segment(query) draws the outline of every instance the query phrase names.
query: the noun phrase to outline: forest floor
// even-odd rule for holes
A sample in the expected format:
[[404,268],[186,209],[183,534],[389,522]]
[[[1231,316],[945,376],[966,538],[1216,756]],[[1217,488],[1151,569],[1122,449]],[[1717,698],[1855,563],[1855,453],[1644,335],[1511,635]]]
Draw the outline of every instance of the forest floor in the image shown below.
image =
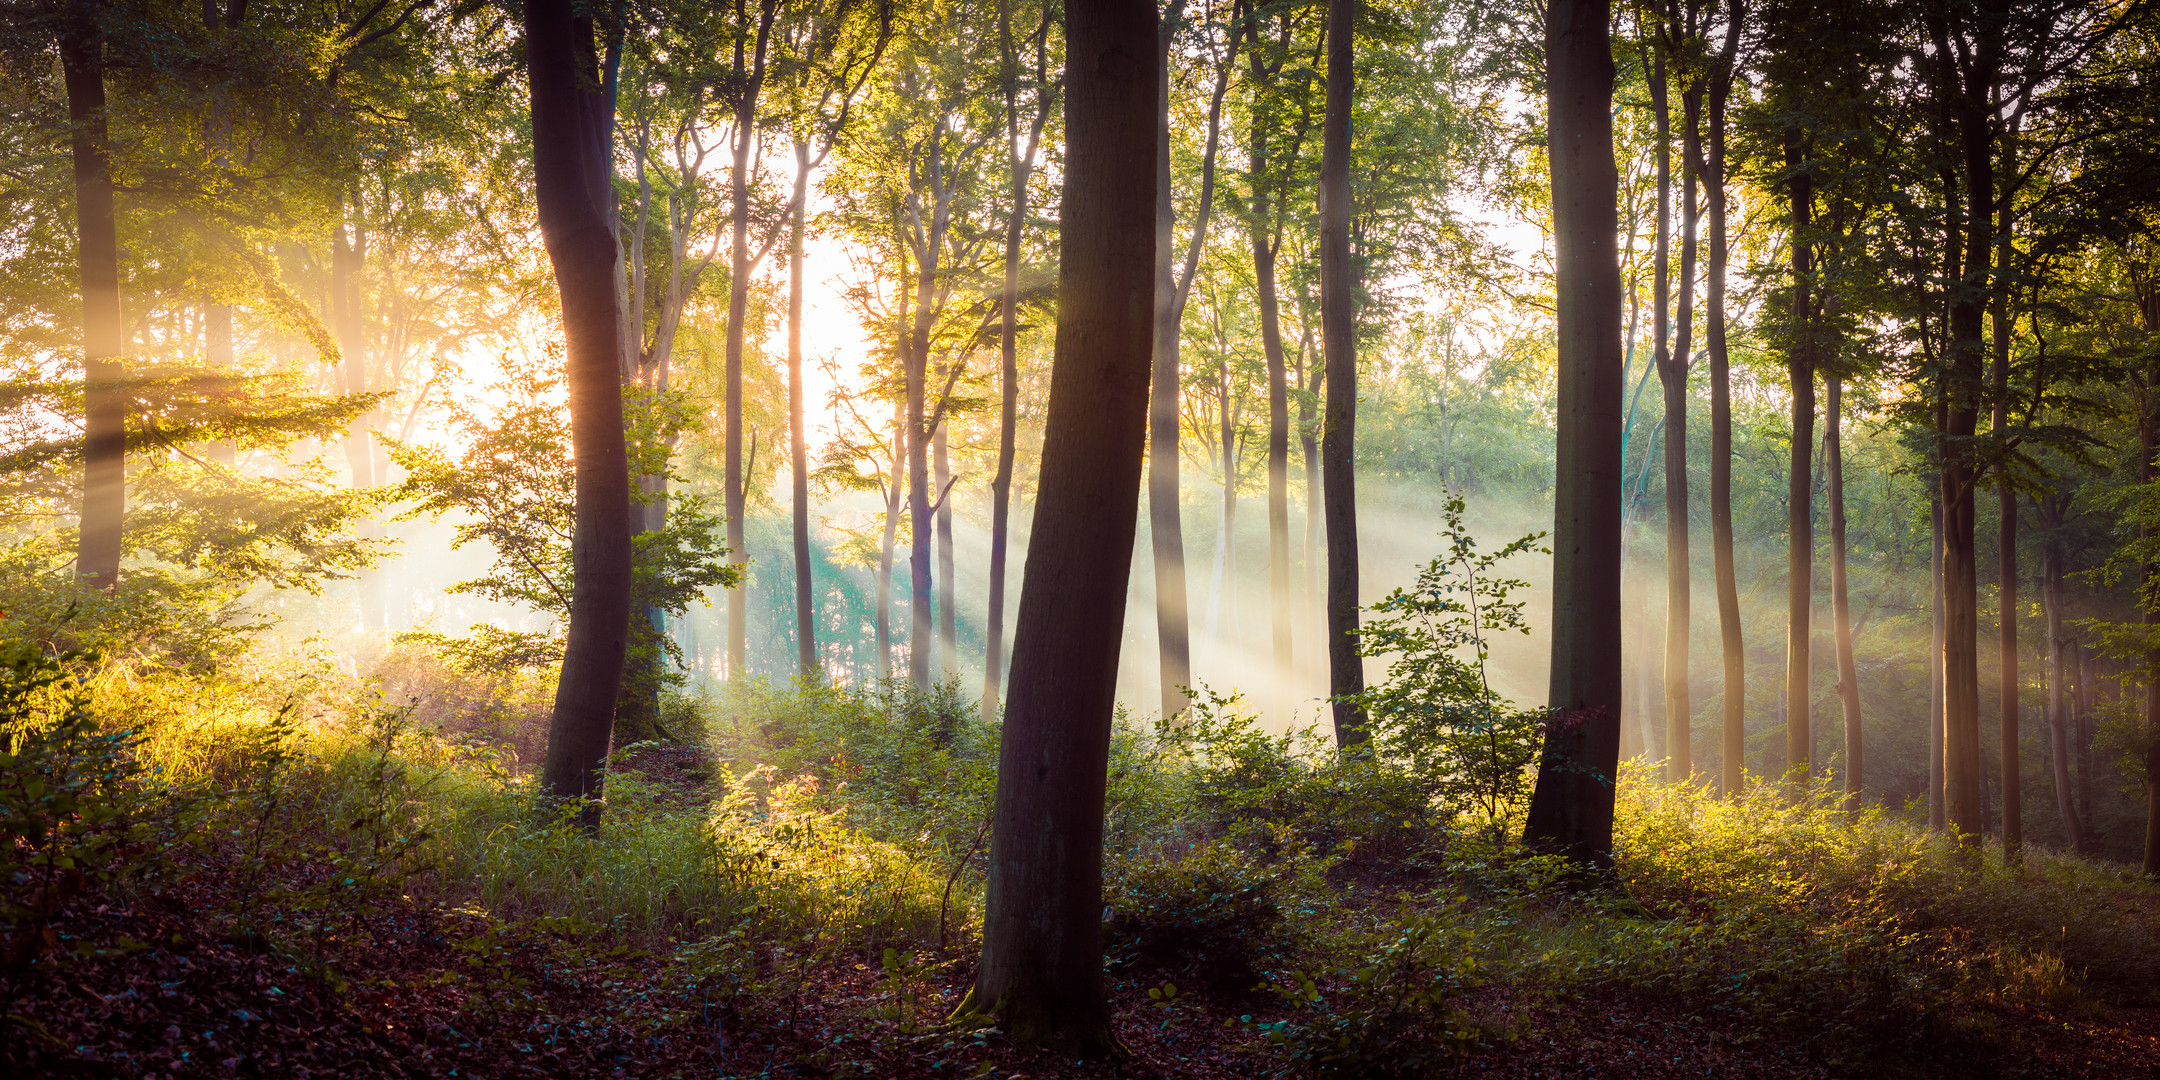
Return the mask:
[[[85,895],[63,909],[53,925],[62,943],[89,956],[56,967],[13,1007],[0,1072],[22,1077],[699,1077],[1058,1078],[1079,1076],[1249,1078],[1281,1070],[1264,1034],[1283,1008],[1267,995],[1149,997],[1156,975],[1128,970],[1111,979],[1117,1032],[1131,1056],[1119,1062],[1079,1063],[1015,1051],[995,1035],[940,1026],[966,989],[974,957],[957,949],[931,953],[898,974],[876,963],[826,961],[803,973],[790,992],[718,1004],[669,978],[667,950],[591,941],[544,919],[508,926],[475,913],[402,898],[273,948],[208,915],[241,904],[245,868],[213,853],[176,868],[155,888],[124,898]],[[1842,1056],[1811,1039],[1806,1018],[1735,1017],[1704,1001],[1621,986],[1593,994],[1516,987],[1475,991],[1455,1004],[1468,1035],[1450,1063],[1420,1074],[1436,1077],[1944,1077],[2160,1077],[2160,1009],[2077,997],[2057,1007],[1960,1005],[1889,1048]],[[700,764],[688,753],[651,752],[626,767],[692,798]]]

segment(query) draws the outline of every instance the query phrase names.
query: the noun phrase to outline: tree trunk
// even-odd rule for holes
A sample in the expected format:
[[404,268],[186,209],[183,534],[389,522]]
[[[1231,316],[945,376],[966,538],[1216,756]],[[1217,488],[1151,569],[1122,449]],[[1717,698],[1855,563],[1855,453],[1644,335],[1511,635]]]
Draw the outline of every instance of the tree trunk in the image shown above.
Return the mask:
[[760,20],[746,64],[744,28],[736,28],[733,69],[742,77],[734,103],[730,188],[731,210],[731,250],[727,324],[725,336],[725,402],[724,499],[728,559],[746,579],[728,591],[727,674],[731,680],[746,676],[747,560],[743,519],[746,507],[743,450],[742,386],[748,294],[752,264],[749,248],[749,214],[752,161],[758,143],[755,119],[766,64],[767,44],[778,0],[762,0]]
[[1729,0],[1725,41],[1713,69],[1708,98],[1708,147],[1703,172],[1709,221],[1706,339],[1710,366],[1712,428],[1710,470],[1713,565],[1719,612],[1723,680],[1722,741],[1720,789],[1727,797],[1737,796],[1744,782],[1746,690],[1746,659],[1737,584],[1731,493],[1733,449],[1729,358],[1725,305],[1728,253],[1725,175],[1726,112],[1737,40],[1743,19],[1740,0]]
[[1691,727],[1693,714],[1689,682],[1689,645],[1691,638],[1691,604],[1687,410],[1688,376],[1692,358],[1695,272],[1697,256],[1696,170],[1686,164],[1700,156],[1696,144],[1700,115],[1701,92],[1698,81],[1683,91],[1683,132],[1685,181],[1682,186],[1680,279],[1672,355],[1662,358],[1661,379],[1664,388],[1665,468],[1667,527],[1667,622],[1665,640],[1664,686],[1666,703],[1668,777],[1677,782],[1692,778]]
[[[1812,181],[1806,172],[1796,172],[1788,181],[1791,221],[1791,313],[1793,338],[1788,351],[1792,427],[1788,495],[1788,624],[1786,683],[1787,779],[1806,781],[1812,772],[1811,687],[1811,625],[1813,562],[1811,457],[1815,421],[1812,288]],[[1801,133],[1791,129],[1786,136],[1785,159],[1788,170],[1797,170],[1806,160]]]
[[70,144],[76,200],[80,287],[82,292],[85,396],[84,467],[76,573],[84,584],[110,591],[118,580],[124,520],[127,393],[121,385],[128,344],[121,303],[113,183],[111,178],[103,60],[102,3],[98,0],[73,0],[61,32],[60,49],[71,129]]
[[[2002,798],[2002,841],[2005,864],[2018,865],[2022,855],[2022,790],[2021,783],[2017,617],[2018,573],[2016,496],[2008,472],[2008,460],[2002,461],[1997,481],[1998,505],[1999,630],[1999,721]],[[1999,296],[1994,322],[1994,379],[1996,400],[1991,423],[1999,444],[2008,437],[2008,412],[2010,332],[2007,296]],[[2004,223],[2008,223],[2008,209],[2004,211]]]
[[1833,368],[1824,375],[1826,411],[1824,445],[1829,520],[1833,626],[1839,696],[1844,726],[1845,759],[1844,780],[1848,809],[1857,812],[1862,805],[1864,784],[1864,740],[1848,587],[1847,536],[1842,447],[1842,378]]
[[[1291,661],[1287,500],[1287,423],[1286,366],[1281,335],[1276,273],[1277,246],[1267,234],[1268,197],[1259,185],[1266,183],[1263,152],[1256,149],[1253,156],[1254,217],[1249,226],[1267,371],[1269,423],[1267,448],[1269,565],[1273,654],[1277,670],[1286,670]],[[1255,141],[1265,137],[1256,130]]]
[[937,313],[938,278],[949,211],[949,194],[942,165],[943,131],[942,120],[928,140],[930,159],[922,172],[932,186],[933,207],[927,231],[920,232],[912,329],[904,352],[907,443],[906,475],[910,533],[910,599],[909,678],[917,687],[927,687],[932,680],[933,605],[932,545],[935,528],[929,478],[930,441],[928,388],[931,335]]
[[1155,8],[1151,0],[1106,0],[1066,8],[1065,185],[1059,220],[1061,261],[1058,323],[1034,525],[1026,558],[1013,659],[1012,686],[1000,749],[981,962],[974,988],[959,1011],[995,1019],[1013,1042],[1092,1060],[1119,1053],[1102,984],[1101,859],[1105,789],[1119,651],[1147,427],[1155,254],[1156,117],[1159,113]]
[[1995,233],[1993,161],[1995,146],[1990,130],[1993,46],[1982,44],[1957,106],[1965,173],[1965,250],[1962,279],[1951,298],[1944,393],[1947,403],[1943,481],[1945,517],[1944,570],[1945,600],[1945,789],[1947,818],[1965,844],[1978,845],[1985,814],[1979,740],[1977,555],[1975,541],[1975,506],[1981,471],[1971,449],[1982,399],[1984,299],[1991,289],[1991,248]]
[[939,666],[941,680],[950,682],[957,679],[959,674],[956,650],[956,622],[954,602],[954,563],[951,494],[951,472],[947,444],[949,424],[941,421],[937,426],[933,438],[935,482],[938,492],[935,515],[937,562]]
[[2054,496],[2050,496],[2039,505],[2042,526],[2051,532],[2043,546],[2042,595],[2047,631],[2050,668],[2048,714],[2051,771],[2058,812],[2065,832],[2067,848],[2072,851],[2083,851],[2084,843],[2072,784],[2070,723],[2072,699],[2069,691],[2068,637],[2064,630],[2065,559],[2060,538],[2052,533],[2061,526],[2060,515],[2051,512]]
[[[1330,690],[1338,746],[1362,742],[1366,717],[1351,699],[1365,688],[1359,641],[1359,554],[1354,483],[1354,428],[1357,394],[1357,272],[1350,249],[1351,187],[1350,183],[1351,119],[1355,86],[1353,35],[1354,0],[1328,0],[1327,74],[1320,189],[1321,318],[1326,388],[1321,452],[1328,553],[1327,619]],[[1277,663],[1285,671],[1288,667],[1287,628],[1278,613]],[[1278,591],[1278,612],[1285,610],[1288,589],[1286,558]],[[1271,390],[1271,422],[1277,410]],[[1271,434],[1271,462],[1277,444]]]
[[[612,181],[613,103],[596,49],[594,21],[567,0],[527,0],[524,10],[539,225],[560,292],[567,357],[567,376],[576,499],[572,592],[565,649],[542,774],[542,788],[554,799],[597,798],[624,666],[632,585],[631,501],[621,393],[623,315]],[[588,826],[597,824],[597,802],[583,812]]]
[[[2141,865],[2144,874],[2160,878],[2160,652],[2150,652],[2146,657],[2145,697],[2143,708],[2147,739],[2144,758],[2148,821]],[[2160,389],[2160,365],[2147,367],[2145,382],[2146,391],[2139,402],[2139,458],[2137,475],[2140,487],[2149,489],[2156,479],[2155,455],[2160,449],[2160,403],[2152,399]],[[2149,563],[2143,567],[2140,597],[2143,619],[2149,635],[2160,625],[2160,603],[2156,603],[2153,591],[2160,576],[2160,564]],[[2160,332],[2160,302],[2147,295],[2145,318],[2147,333]],[[2092,811],[2088,795],[2088,814]]]
[[1944,829],[1950,822],[1942,794],[1942,671],[1942,647],[1944,643],[1944,606],[1942,602],[1942,481],[1938,470],[1933,495],[1929,501],[1929,521],[1934,524],[1929,549],[1929,575],[1935,584],[1933,632],[1929,638],[1927,701],[1927,828]]
[[822,679],[818,657],[808,515],[809,507],[802,350],[804,235],[810,155],[810,144],[797,139],[794,148],[797,168],[789,211],[788,390],[791,485],[792,550],[795,572],[795,598],[799,680],[806,687]]
[[897,529],[902,504],[906,447],[906,402],[897,402],[893,424],[892,467],[885,489],[886,513],[882,532],[876,629],[880,679],[890,678],[892,671],[892,651],[891,616],[893,574]]
[[1546,11],[1545,44],[1558,308],[1556,315],[1558,386],[1551,666],[1548,731],[1526,825],[1526,842],[1562,853],[1580,865],[1610,870],[1621,685],[1620,580],[1622,359],[1620,338],[1621,290],[1613,243],[1618,223],[1611,109],[1614,74],[1606,0],[1553,0]]
[[1038,86],[1036,113],[1022,150],[1017,109],[1017,59],[1011,27],[1010,0],[1000,0],[999,29],[1007,73],[1004,83],[1008,145],[1014,148],[1010,159],[1011,205],[1006,223],[1000,310],[1000,398],[998,463],[993,481],[984,690],[980,705],[982,719],[987,723],[997,716],[1000,683],[1004,673],[1004,621],[1011,489],[1015,454],[1017,399],[1017,364],[1016,355],[1018,276],[1022,236],[1027,217],[1029,179],[1047,111],[1043,106],[1047,90]]

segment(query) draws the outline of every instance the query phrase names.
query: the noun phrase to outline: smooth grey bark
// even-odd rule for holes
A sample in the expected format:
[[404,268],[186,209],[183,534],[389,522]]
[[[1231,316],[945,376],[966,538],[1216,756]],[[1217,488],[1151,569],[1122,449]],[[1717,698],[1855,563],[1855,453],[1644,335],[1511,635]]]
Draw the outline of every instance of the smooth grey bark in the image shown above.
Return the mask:
[[[598,797],[624,665],[632,585],[631,501],[620,382],[624,354],[621,266],[612,183],[613,102],[596,47],[594,21],[570,0],[526,0],[523,11],[530,91],[538,223],[560,293],[567,358],[567,384],[576,499],[572,589],[566,643],[542,773],[542,789],[557,800]],[[583,816],[588,826],[597,824],[598,803],[590,803]]]
[[1148,419],[1156,233],[1157,21],[1153,0],[1103,0],[1066,7],[1065,186],[1059,217],[1060,264],[1058,319],[1036,509],[1020,595],[1011,684],[1000,747],[981,960],[975,985],[959,1011],[997,1021],[1012,1041],[1090,1060],[1119,1054],[1102,983],[1102,835],[1111,724]]
[[1556,333],[1558,381],[1551,672],[1548,702],[1552,711],[1525,829],[1526,842],[1564,855],[1581,867],[1610,872],[1622,680],[1620,567],[1622,398],[1621,289],[1616,251],[1618,183],[1613,154],[1612,102],[1614,67],[1610,45],[1610,8],[1606,0],[1551,0],[1545,20],[1549,160],[1551,165],[1557,294]]

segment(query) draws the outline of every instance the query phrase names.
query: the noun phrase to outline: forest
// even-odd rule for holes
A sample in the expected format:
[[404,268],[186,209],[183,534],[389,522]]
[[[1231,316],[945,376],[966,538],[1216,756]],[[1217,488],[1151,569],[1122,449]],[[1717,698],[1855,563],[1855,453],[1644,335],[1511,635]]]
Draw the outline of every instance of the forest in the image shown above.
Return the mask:
[[2113,0],[0,0],[0,1074],[24,1077],[1316,1077],[2119,1078],[2160,1075],[2160,2]]

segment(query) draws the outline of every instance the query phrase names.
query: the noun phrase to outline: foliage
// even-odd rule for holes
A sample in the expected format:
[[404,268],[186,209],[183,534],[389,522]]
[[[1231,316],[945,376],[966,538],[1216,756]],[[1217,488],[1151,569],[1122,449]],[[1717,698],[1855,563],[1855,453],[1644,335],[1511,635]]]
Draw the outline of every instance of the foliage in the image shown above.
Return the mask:
[[1433,796],[1459,811],[1475,812],[1498,837],[1510,833],[1514,810],[1528,790],[1527,768],[1536,758],[1542,742],[1541,711],[1518,709],[1492,691],[1487,634],[1531,631],[1514,592],[1529,587],[1523,580],[1496,576],[1499,563],[1517,554],[1550,552],[1535,545],[1545,534],[1527,535],[1485,554],[1464,524],[1465,500],[1452,493],[1444,504],[1442,535],[1446,550],[1426,565],[1410,589],[1399,588],[1366,610],[1372,615],[1361,626],[1359,644],[1362,655],[1393,657],[1385,680],[1356,699],[1369,718],[1376,752],[1402,760]]
[[[475,401],[451,404],[452,426],[464,442],[457,456],[423,444],[393,444],[390,457],[408,473],[396,490],[409,503],[400,520],[455,515],[453,548],[484,541],[491,548],[494,562],[483,576],[453,585],[451,591],[529,607],[555,619],[546,632],[477,627],[457,641],[423,630],[408,640],[431,642],[476,671],[552,666],[559,663],[572,592],[571,555],[575,521],[574,475],[570,468],[568,417],[559,375],[535,362],[512,362],[505,356],[506,378],[491,388],[506,404],[488,411]],[[682,652],[671,636],[659,632],[658,614],[681,615],[710,588],[736,586],[742,571],[728,563],[721,520],[697,494],[669,496],[642,486],[633,497],[641,508],[657,503],[666,510],[661,525],[634,534],[633,610],[649,614],[632,620],[631,656],[625,667],[631,677],[658,680],[647,692],[681,683],[680,675],[660,672],[661,656],[681,664]],[[626,394],[632,475],[671,479],[668,454],[688,421],[680,400],[668,394]]]
[[82,957],[93,951],[86,944],[65,945],[51,926],[58,910],[81,894],[93,895],[129,871],[125,855],[137,838],[143,806],[132,789],[138,769],[131,753],[137,739],[128,729],[102,730],[89,715],[79,670],[96,659],[78,654],[49,655],[37,642],[13,639],[0,644],[0,852],[0,979],[6,980],[0,998],[0,1039],[19,1020],[12,1008],[29,987],[35,963],[41,956]]

